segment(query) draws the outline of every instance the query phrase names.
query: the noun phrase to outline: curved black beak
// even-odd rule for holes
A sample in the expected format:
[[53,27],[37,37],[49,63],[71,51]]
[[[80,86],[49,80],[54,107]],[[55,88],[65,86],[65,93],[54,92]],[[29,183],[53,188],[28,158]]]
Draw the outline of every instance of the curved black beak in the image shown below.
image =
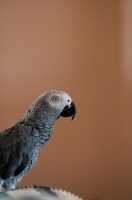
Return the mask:
[[60,116],[64,117],[68,117],[72,116],[72,120],[73,120],[76,114],[76,108],[74,103],[72,101],[70,107],[68,105],[64,108],[60,114]]

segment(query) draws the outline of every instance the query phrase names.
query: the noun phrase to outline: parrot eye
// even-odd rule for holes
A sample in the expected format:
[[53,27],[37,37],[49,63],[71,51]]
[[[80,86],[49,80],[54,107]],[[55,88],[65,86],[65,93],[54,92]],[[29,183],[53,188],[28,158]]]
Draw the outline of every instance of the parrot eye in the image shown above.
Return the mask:
[[59,97],[55,96],[53,98],[54,101],[58,101],[59,99]]

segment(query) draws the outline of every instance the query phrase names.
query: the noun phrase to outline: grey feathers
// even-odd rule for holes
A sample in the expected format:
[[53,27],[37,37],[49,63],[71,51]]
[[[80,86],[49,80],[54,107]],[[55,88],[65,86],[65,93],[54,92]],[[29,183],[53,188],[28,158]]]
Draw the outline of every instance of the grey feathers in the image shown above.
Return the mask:
[[21,173],[26,166],[28,165],[30,157],[33,156],[33,155],[37,148],[37,142],[38,138],[34,136],[36,131],[37,134],[38,132],[38,130],[33,127],[24,125],[22,124],[18,124],[14,126],[13,127],[6,130],[5,131],[0,138],[0,175],[2,179],[7,179],[15,175],[15,176]]

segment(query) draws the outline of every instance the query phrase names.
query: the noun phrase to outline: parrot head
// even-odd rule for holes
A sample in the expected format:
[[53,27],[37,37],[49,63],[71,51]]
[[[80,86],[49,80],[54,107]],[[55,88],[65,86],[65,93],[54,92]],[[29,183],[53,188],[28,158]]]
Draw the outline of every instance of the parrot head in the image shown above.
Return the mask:
[[67,93],[61,91],[55,90],[51,90],[46,92],[41,95],[32,103],[27,111],[21,120],[21,122],[24,118],[24,121],[28,124],[35,124],[35,125],[39,123],[40,124],[47,121],[49,122],[49,121],[54,123],[59,117],[69,117],[71,116],[73,120],[76,114],[76,107],[71,98]]
[[48,91],[46,95],[46,100],[51,107],[56,110],[60,110],[59,117],[58,115],[57,120],[60,116],[65,117],[69,117],[71,116],[73,121],[76,114],[76,107],[71,98],[67,93],[60,91]]

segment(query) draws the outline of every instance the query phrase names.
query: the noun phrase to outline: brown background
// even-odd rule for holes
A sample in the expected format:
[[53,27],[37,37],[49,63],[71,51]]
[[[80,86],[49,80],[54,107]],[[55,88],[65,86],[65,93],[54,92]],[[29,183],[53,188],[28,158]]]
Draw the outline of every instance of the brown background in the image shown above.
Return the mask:
[[21,118],[30,104],[43,92],[52,89],[56,89],[66,91],[73,99],[77,107],[77,115],[73,122],[68,119],[63,118],[59,119],[55,125],[55,131],[50,141],[42,150],[39,155],[39,160],[33,170],[24,177],[19,185],[37,184],[65,189],[74,193],[84,198],[105,198],[132,199],[132,89],[132,4],[132,0],[117,1],[119,0],[55,0],[0,0],[0,131],[12,125]]

